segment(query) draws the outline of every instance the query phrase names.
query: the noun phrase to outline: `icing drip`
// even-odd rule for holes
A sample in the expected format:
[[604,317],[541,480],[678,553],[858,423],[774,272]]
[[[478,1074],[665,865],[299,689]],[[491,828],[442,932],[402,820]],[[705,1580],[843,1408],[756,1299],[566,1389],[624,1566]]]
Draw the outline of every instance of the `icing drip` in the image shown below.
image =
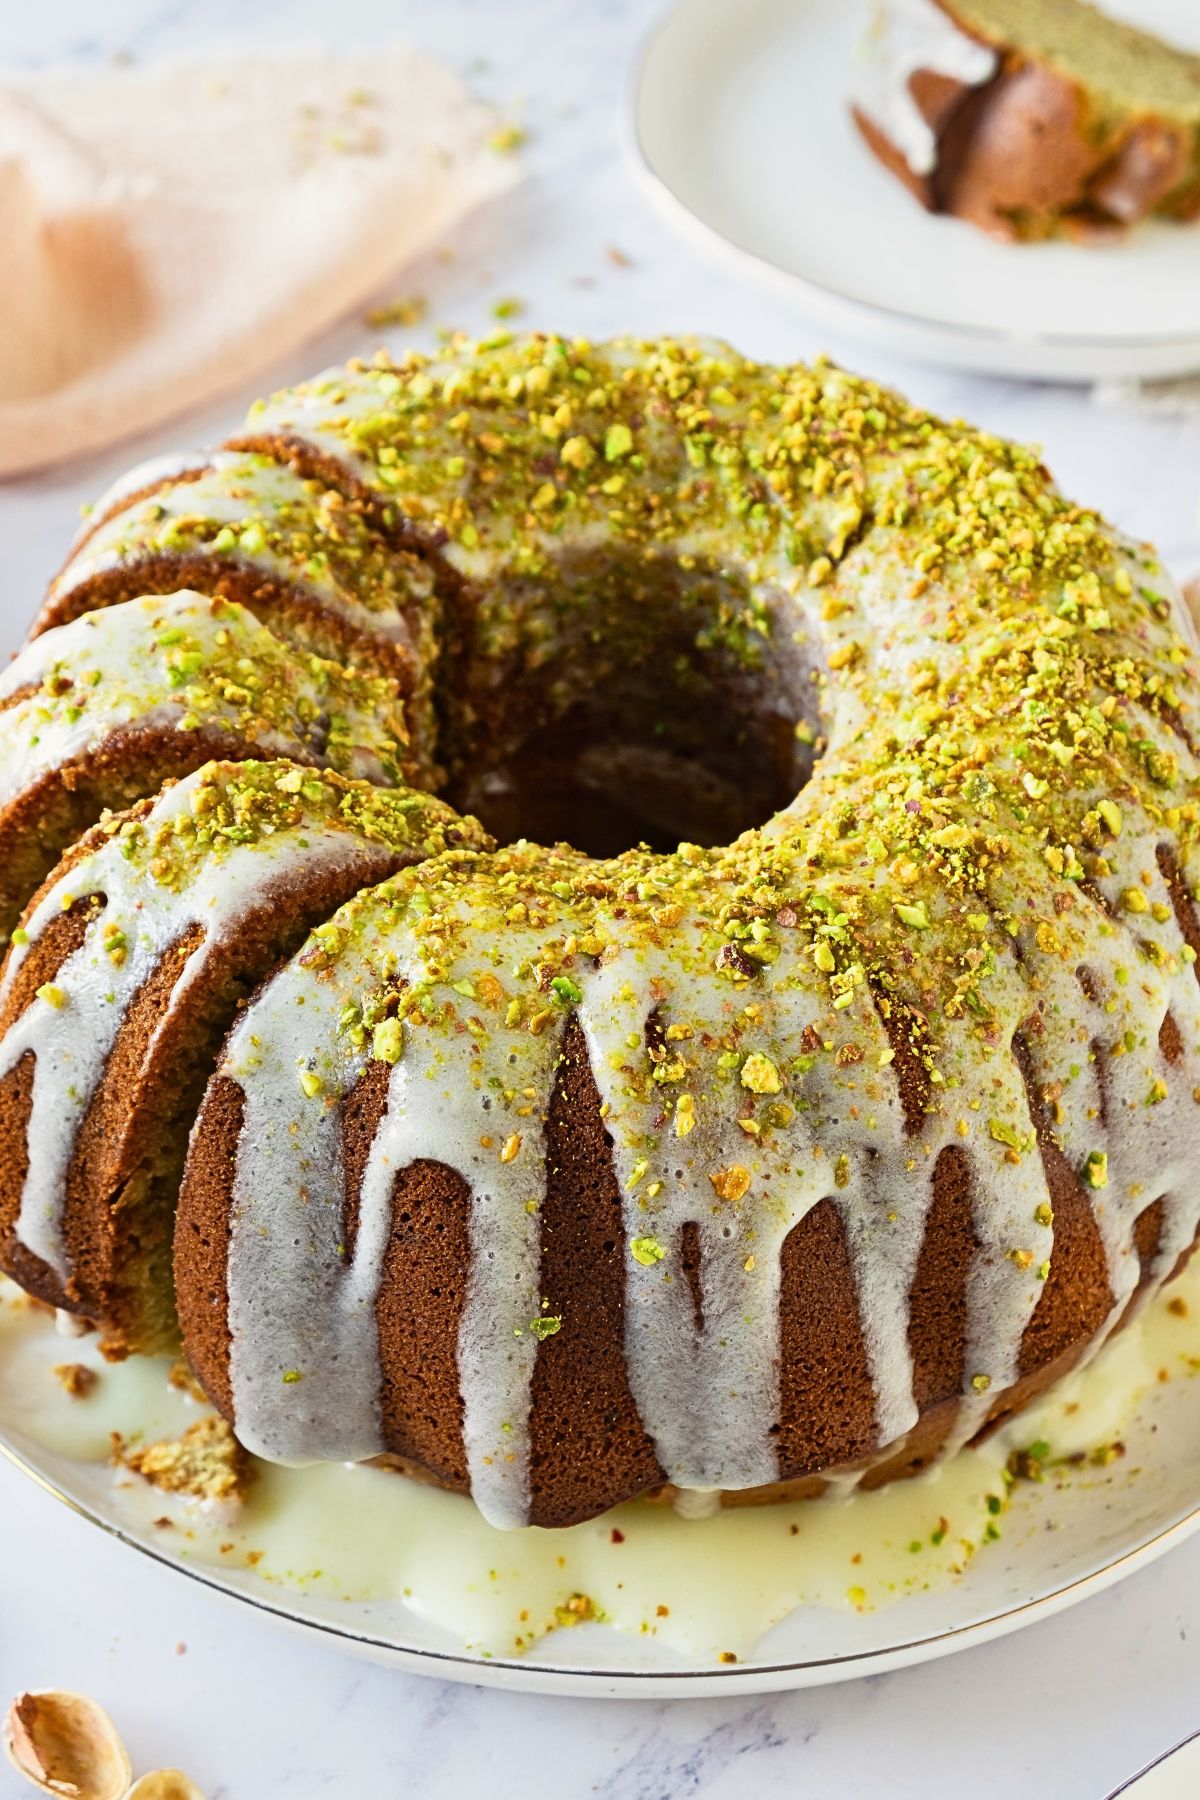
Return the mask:
[[[386,1232],[395,1176],[419,1158],[440,1162],[461,1176],[470,1190],[471,1270],[457,1352],[463,1400],[463,1439],[475,1502],[493,1523],[517,1527],[527,1519],[529,1392],[538,1340],[531,1323],[540,1319],[539,1283],[540,1237],[537,1207],[542,1195],[542,1134],[538,1121],[520,1121],[519,1146],[507,1163],[494,1135],[492,1096],[460,1083],[461,1068],[435,1054],[426,1067],[419,1049],[394,1070],[389,1087],[386,1115],[373,1146],[362,1197],[377,1232]],[[544,1061],[550,1065],[558,1047],[555,1038],[544,1038]],[[540,1086],[543,1094],[553,1072],[547,1066]]]
[[[116,1038],[142,985],[192,926],[203,926],[205,937],[183,963],[147,1054],[171,1015],[188,1004],[188,991],[202,978],[212,951],[284,887],[350,863],[357,877],[386,868],[408,836],[398,797],[381,796],[368,836],[335,810],[351,789],[283,764],[207,766],[169,788],[135,828],[113,836],[54,881],[28,916],[7,962],[0,997],[3,1006],[29,954],[53,920],[93,896],[103,897],[103,908],[90,919],[81,942],[0,1039],[0,1074],[8,1074],[29,1051],[35,1058],[27,1147],[28,1161],[17,1227],[20,1241],[66,1280],[70,1273],[62,1234],[67,1176],[81,1124],[97,1091]],[[144,846],[171,840],[181,824],[202,823],[215,812],[224,775],[233,794],[284,783],[291,819],[258,835],[244,826],[245,844],[218,835],[192,869],[152,868],[160,859]]]
[[928,176],[936,169],[938,149],[936,134],[921,112],[912,93],[911,82],[916,73],[925,72],[973,87],[985,85],[999,67],[999,54],[962,31],[935,0],[882,0],[856,66],[851,98],[860,111],[878,127],[916,176]]
[[204,728],[239,735],[263,755],[289,755],[330,764],[348,775],[389,785],[396,781],[403,730],[393,685],[382,679],[353,675],[328,662],[298,656],[240,606],[186,592],[131,600],[51,629],[30,642],[0,675],[0,702],[5,729],[0,735],[0,805],[55,769],[84,755],[118,730],[161,728],[185,733]]
[[[301,1107],[294,1101],[301,1075],[292,1038],[249,1029],[249,1013],[231,1035],[220,1071],[242,1084],[246,1098],[232,1206],[229,1257],[230,1372],[240,1430],[248,1448],[281,1462],[368,1457],[379,1448],[379,1366],[372,1304],[379,1268],[369,1257],[377,1249],[378,1235],[367,1220],[352,1257],[345,1261],[343,1214],[344,1177],[336,1102],[342,1096],[327,1078],[320,1097]],[[262,1023],[282,1006],[291,1024],[296,1004],[325,1008],[344,998],[293,963],[272,982],[252,1015]],[[344,1068],[348,1085],[362,1069],[356,1058]],[[336,1019],[326,1015],[320,1022],[336,1031]]]
[[[240,1432],[258,1452],[286,1462],[365,1457],[384,1448],[377,1416],[379,1374],[373,1310],[397,1173],[425,1157],[459,1172],[470,1191],[471,1277],[459,1348],[464,1394],[464,1435],[474,1494],[492,1518],[509,1525],[523,1522],[526,1504],[528,1387],[538,1340],[539,1203],[542,1190],[542,1125],[557,1062],[557,1032],[517,1039],[501,1065],[479,1060],[471,1034],[414,1042],[394,1069],[358,1196],[358,1229],[348,1262],[343,1248],[344,1183],[337,1106],[359,1081],[369,1058],[345,1033],[346,1011],[363,1007],[382,978],[417,989],[427,983],[427,968],[395,927],[421,889],[420,871],[351,901],[332,921],[333,940],[353,946],[317,975],[299,958],[283,969],[232,1035],[221,1071],[241,1083],[247,1102],[240,1139],[229,1258],[231,1373]],[[302,1092],[304,1074],[321,1083],[317,1099]]]
[[[362,1295],[375,1291],[396,1173],[420,1157],[441,1162],[461,1175],[471,1191],[472,1271],[458,1347],[465,1441],[476,1501],[495,1524],[512,1525],[524,1520],[529,1396],[539,1319],[537,1206],[544,1185],[540,1123],[549,1109],[565,1012],[540,1032],[504,1035],[496,1045],[413,1026],[394,1074],[359,1196],[359,1231],[345,1292],[339,1290],[337,1252],[342,1180],[340,1154],[325,1110],[298,1105],[297,1065],[337,1070],[331,1095],[346,1094],[364,1067],[357,1055],[339,1063],[331,1042],[350,997],[368,994],[385,966],[397,981],[428,987],[430,976],[403,927],[405,882],[396,880],[334,920],[339,938],[351,929],[358,945],[336,989],[315,984],[298,961],[281,974],[231,1039],[225,1072],[242,1081],[246,1096],[229,1263],[232,1370],[239,1430],[253,1449],[287,1460],[364,1456],[385,1448],[379,1436],[362,1436],[379,1387],[376,1352],[362,1326]],[[752,1228],[736,1207],[722,1208],[705,1170],[747,1155],[735,1117],[705,1125],[691,1146],[676,1139],[654,1163],[646,1157],[660,1090],[632,1099],[622,1076],[647,968],[621,950],[615,924],[601,915],[596,930],[614,935],[596,970],[579,969],[577,1009],[607,1112],[630,1241],[664,1243],[676,1257],[684,1224],[702,1220],[705,1325],[698,1334],[686,1285],[645,1251],[629,1267],[627,1351],[633,1390],[668,1477],[683,1486],[749,1486],[773,1479],[778,1466],[768,1429],[777,1405],[778,1249],[789,1226],[824,1191],[818,1175]],[[464,958],[441,968],[439,985],[452,992],[482,985],[473,932]],[[280,1388],[279,1370],[294,1353],[317,1377],[299,1412]],[[308,1233],[299,1280],[288,1248],[313,1209],[333,1224],[318,1243]],[[509,931],[505,958],[518,967],[544,948],[540,935]],[[457,911],[463,926],[477,925],[494,869],[482,865],[483,884]],[[318,1342],[339,1341],[330,1359],[303,1352],[316,1310]],[[707,1014],[719,1026],[724,1001],[714,981]],[[697,1031],[706,1015],[690,995]]]
[[[626,1353],[631,1389],[667,1478],[684,1488],[749,1487],[775,1479],[779,1467],[770,1428],[778,1415],[778,1329],[780,1252],[787,1233],[826,1192],[829,1169],[794,1167],[789,1140],[781,1134],[775,1153],[761,1152],[737,1122],[746,1090],[727,1082],[718,1101],[684,1136],[663,1134],[654,1124],[673,1083],[630,1082],[630,1043],[646,1038],[646,993],[659,994],[655,1017],[660,1031],[683,1027],[679,1048],[728,1033],[729,995],[719,978],[690,972],[685,985],[678,980],[680,945],[700,937],[692,921],[680,921],[676,942],[652,954],[623,948],[620,921],[601,915],[599,928],[613,943],[595,974],[581,973],[579,1015],[606,1117],[631,1246],[648,1239],[655,1248],[631,1255],[626,1288]],[[763,1020],[761,1053],[783,1062],[782,1042],[796,1042],[818,1010],[798,964],[780,972],[780,987],[797,982],[791,1004]],[[697,1327],[691,1294],[678,1269],[686,1225],[699,1228],[702,1323]]]

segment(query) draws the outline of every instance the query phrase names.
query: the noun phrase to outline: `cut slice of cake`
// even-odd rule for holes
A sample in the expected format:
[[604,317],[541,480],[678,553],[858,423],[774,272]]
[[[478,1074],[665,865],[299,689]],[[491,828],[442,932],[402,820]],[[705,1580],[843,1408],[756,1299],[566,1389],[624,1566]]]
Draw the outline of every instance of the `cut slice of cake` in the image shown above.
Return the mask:
[[853,117],[873,150],[929,210],[956,215],[1004,238],[1039,239],[1065,233],[1083,237],[1123,229],[1152,214],[1186,220],[1200,212],[1200,58],[1106,15],[1080,0],[880,0],[852,94]]
[[187,1134],[224,1033],[258,981],[293,952],[309,932],[359,889],[451,847],[485,842],[479,828],[428,794],[380,788],[284,760],[209,764],[122,815],[110,816],[69,852],[28,907],[0,976],[0,1267],[41,1298],[104,1327],[107,1353],[166,1348],[174,1335],[168,1247]]
[[67,846],[109,809],[119,809],[157,791],[165,778],[183,776],[213,759],[281,756],[386,786],[401,784],[410,773],[410,750],[400,690],[391,676],[355,672],[288,645],[239,604],[186,592],[129,600],[48,630],[27,645],[0,679],[0,943],[31,894]]
[[423,558],[394,540],[397,527],[385,502],[350,498],[262,455],[213,451],[192,459],[166,458],[137,468],[97,503],[47,595],[31,637],[94,610],[138,597],[188,590],[241,604],[279,638],[298,649],[344,665],[370,669],[397,679],[413,733],[431,760],[434,731],[425,665],[431,662],[437,610],[432,569]]

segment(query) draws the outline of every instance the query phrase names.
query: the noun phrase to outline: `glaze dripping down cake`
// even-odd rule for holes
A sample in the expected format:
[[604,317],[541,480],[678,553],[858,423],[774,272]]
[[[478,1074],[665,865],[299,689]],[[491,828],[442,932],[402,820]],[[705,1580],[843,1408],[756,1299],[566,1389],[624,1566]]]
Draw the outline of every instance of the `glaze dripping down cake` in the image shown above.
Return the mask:
[[1175,48],[1078,0],[880,0],[855,76],[852,104],[855,120],[871,148],[929,210],[959,216],[1003,238],[1036,239],[1067,233],[1084,238],[1121,230],[1153,214],[1186,222],[1200,213],[1200,57]]
[[[384,1457],[471,1496],[496,1525],[567,1525],[651,1489],[752,1501],[818,1490],[833,1473],[874,1484],[920,1468],[1014,1412],[1093,1351],[1181,1266],[1200,1228],[1198,659],[1190,622],[1155,555],[1061,495],[1034,452],[930,415],[830,365],[769,367],[713,344],[500,336],[327,374],[257,406],[229,449],[134,475],[103,507],[52,589],[0,731],[30,836],[51,819],[0,980],[0,1264],[36,1293],[102,1326],[112,1355],[182,1339],[195,1374],[248,1449],[286,1462]],[[221,741],[195,763],[124,757],[118,789],[87,787],[95,827],[64,851],[57,790],[108,738],[186,739],[219,721]],[[156,679],[126,682],[90,646],[109,620],[131,620]],[[24,769],[31,693],[51,668],[53,728],[83,735]],[[275,660],[237,656],[234,638],[258,631]]]

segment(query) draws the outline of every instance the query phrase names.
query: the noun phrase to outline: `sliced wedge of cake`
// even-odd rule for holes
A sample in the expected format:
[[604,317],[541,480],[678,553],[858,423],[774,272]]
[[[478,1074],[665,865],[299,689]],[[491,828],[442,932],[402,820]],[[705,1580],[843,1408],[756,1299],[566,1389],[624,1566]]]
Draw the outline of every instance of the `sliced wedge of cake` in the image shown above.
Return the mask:
[[405,789],[387,790],[288,761],[210,763],[124,814],[110,816],[69,851],[27,908],[0,975],[0,1267],[41,1298],[103,1326],[108,1353],[162,1348],[171,1341],[174,1323],[169,1246],[188,1133],[221,1041],[254,986],[357,890],[452,846],[486,842],[478,828],[432,797]]
[[1188,221],[1200,211],[1200,58],[1107,16],[1081,0],[882,0],[863,51],[852,95],[854,117],[871,148],[929,210],[953,214],[1005,238],[1038,239],[1065,233],[1085,237],[1123,229],[1152,214]]

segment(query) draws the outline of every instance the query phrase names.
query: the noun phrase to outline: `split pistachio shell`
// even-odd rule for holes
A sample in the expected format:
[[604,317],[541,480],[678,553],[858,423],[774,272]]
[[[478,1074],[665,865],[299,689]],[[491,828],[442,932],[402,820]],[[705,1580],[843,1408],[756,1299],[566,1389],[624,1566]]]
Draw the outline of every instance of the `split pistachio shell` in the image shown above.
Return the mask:
[[150,1772],[140,1778],[129,1791],[126,1800],[205,1800],[203,1794],[187,1776],[177,1769],[163,1769]]
[[1200,576],[1197,576],[1184,585],[1183,590],[1184,597],[1194,622],[1200,627]]
[[124,1746],[105,1710],[89,1698],[75,1693],[51,1690],[20,1694],[12,1703],[5,1719],[3,1733],[4,1749],[15,1768],[44,1793],[68,1800],[124,1800],[133,1772]]

